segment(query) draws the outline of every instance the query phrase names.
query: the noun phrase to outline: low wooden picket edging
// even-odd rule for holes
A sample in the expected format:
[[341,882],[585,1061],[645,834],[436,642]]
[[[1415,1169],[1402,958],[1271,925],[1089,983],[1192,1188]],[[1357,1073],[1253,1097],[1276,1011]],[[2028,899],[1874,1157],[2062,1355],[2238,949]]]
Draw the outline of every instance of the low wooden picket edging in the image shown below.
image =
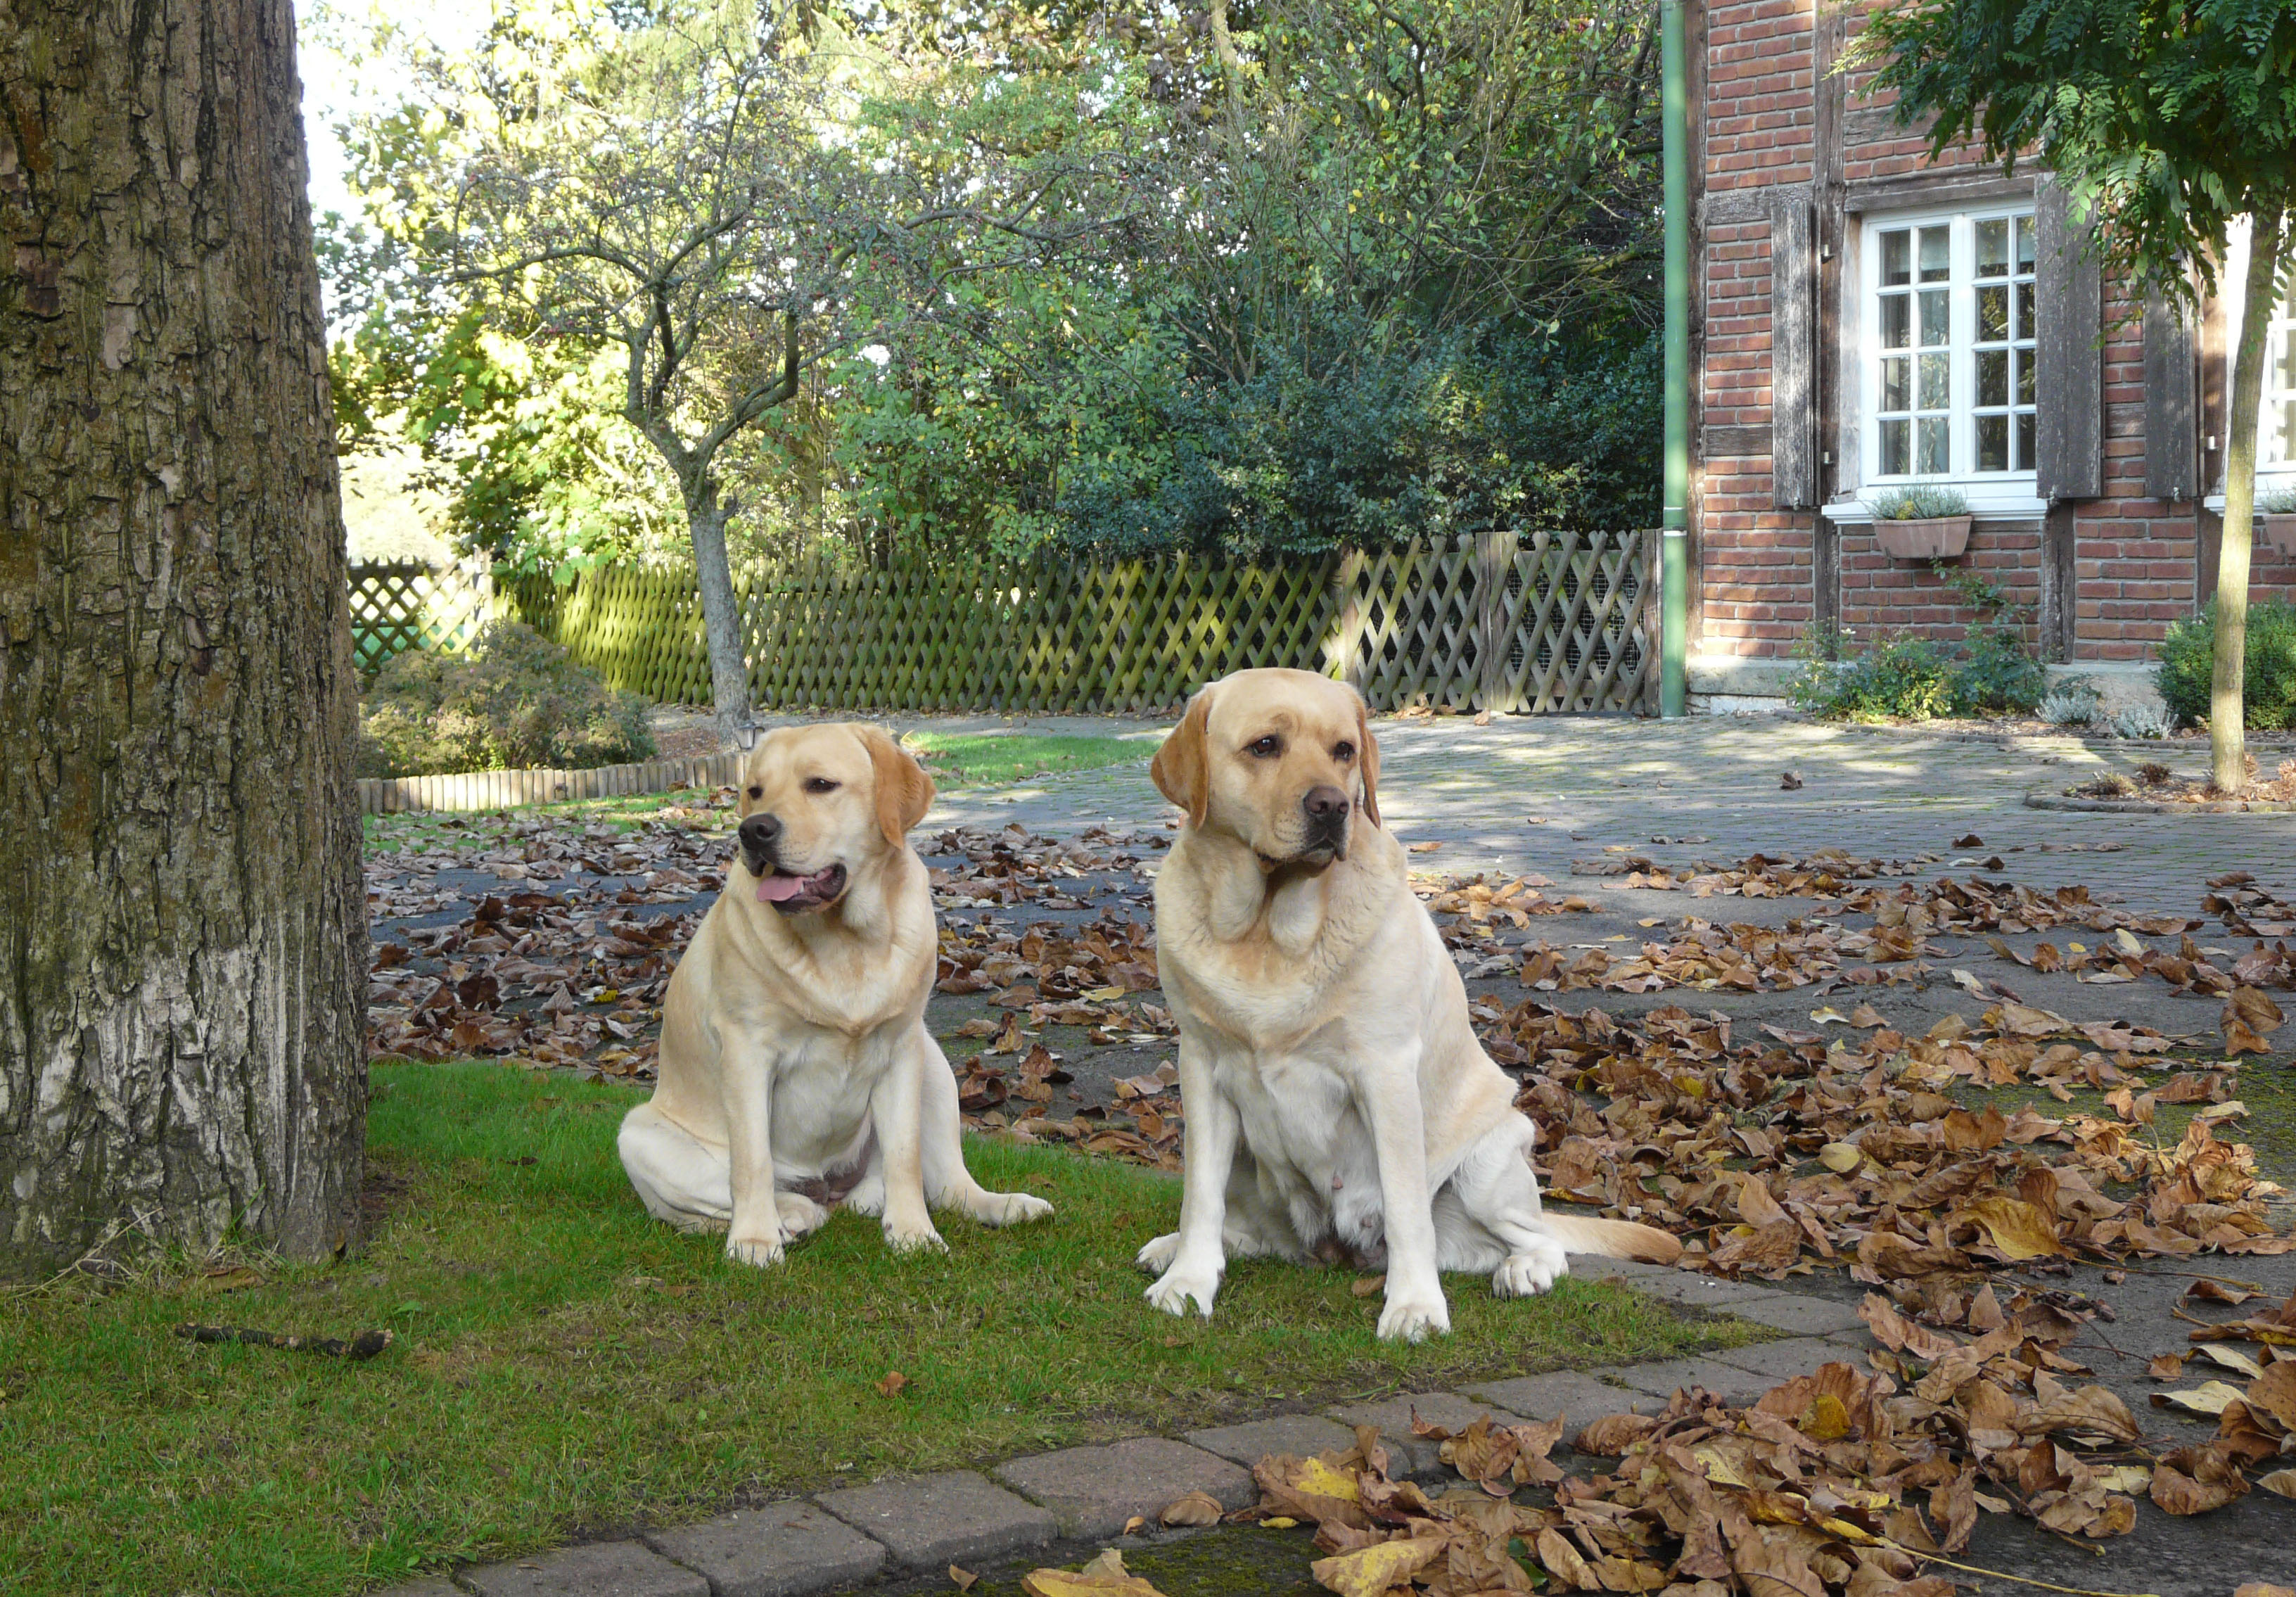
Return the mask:
[[[1498,533],[1269,564],[1210,561],[1191,554],[1125,561],[899,556],[885,569],[852,567],[822,556],[736,574],[756,703],[760,708],[1099,714],[1167,710],[1203,683],[1247,666],[1293,666],[1353,682],[1374,708],[1540,713],[1636,709],[1656,681],[1656,534],[1638,531]],[[708,704],[711,690],[696,586],[689,568],[625,566],[520,578],[510,598],[519,615],[617,686],[665,702]]]
[[737,781],[742,755],[730,751],[711,756],[620,764],[584,770],[524,769],[390,778],[359,778],[358,784],[362,814],[379,815],[420,811],[468,813],[519,807],[664,792],[690,786],[713,790]]

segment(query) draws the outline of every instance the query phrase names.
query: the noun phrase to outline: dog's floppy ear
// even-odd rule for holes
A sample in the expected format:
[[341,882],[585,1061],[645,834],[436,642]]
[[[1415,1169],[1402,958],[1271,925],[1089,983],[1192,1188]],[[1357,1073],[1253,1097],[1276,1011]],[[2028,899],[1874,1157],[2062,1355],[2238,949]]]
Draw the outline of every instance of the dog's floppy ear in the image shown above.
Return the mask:
[[1362,806],[1364,815],[1376,827],[1382,824],[1376,793],[1380,760],[1378,745],[1369,725],[1366,708],[1358,696],[1357,717],[1359,766],[1363,784]]
[[925,816],[936,794],[936,785],[917,762],[882,728],[866,724],[855,728],[873,761],[877,821],[889,846],[898,849],[909,831]]
[[1170,801],[1187,810],[1190,827],[1201,827],[1208,811],[1210,790],[1208,724],[1213,689],[1209,684],[1192,697],[1181,723],[1167,738],[1152,762],[1150,775],[1158,790]]

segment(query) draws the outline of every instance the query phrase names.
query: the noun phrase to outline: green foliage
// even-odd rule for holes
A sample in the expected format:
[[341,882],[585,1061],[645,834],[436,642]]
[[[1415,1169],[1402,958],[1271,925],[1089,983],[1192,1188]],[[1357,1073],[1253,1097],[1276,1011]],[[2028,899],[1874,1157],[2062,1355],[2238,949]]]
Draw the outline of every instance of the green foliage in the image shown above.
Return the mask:
[[481,629],[467,656],[425,651],[403,651],[384,666],[365,699],[357,766],[361,776],[396,776],[528,767],[583,769],[651,758],[655,749],[644,718],[644,700],[606,688],[594,674],[576,664],[567,651],[521,623],[497,621]]
[[1877,519],[1893,520],[1944,519],[1970,514],[1968,499],[1957,489],[1943,484],[1916,483],[1885,490],[1868,502],[1868,507]]
[[1880,639],[1868,650],[1848,659],[1814,655],[1790,684],[1790,695],[1798,707],[1825,718],[1866,721],[1897,719],[1925,720],[1950,713],[1952,659],[1943,648],[1925,637],[1900,636]]
[[1789,687],[1797,706],[1826,718],[1866,721],[2033,714],[2046,695],[2046,671],[2025,643],[2021,613],[2000,587],[1973,569],[1939,564],[1931,569],[1968,606],[1982,613],[1956,648],[1912,635],[1881,637],[1863,654],[1855,653],[1847,630],[1813,631],[1802,647],[1808,663]]
[[[2296,606],[2280,599],[2251,604],[2247,616],[2243,725],[2265,730],[2296,728]],[[2203,723],[2210,714],[2215,610],[2214,601],[2202,616],[2171,622],[2161,647],[2156,683],[2170,715],[2180,724]]]
[[1939,4],[1877,8],[1853,53],[1858,61],[1880,66],[1873,88],[1895,92],[1901,126],[1931,118],[1927,135],[1933,153],[1975,137],[1988,160],[2007,164],[2030,154],[2070,185],[2078,202],[2097,212],[2104,263],[2119,277],[2188,301],[2212,290],[2231,222],[2264,210],[2277,217],[2296,186],[2296,0],[1939,0]]

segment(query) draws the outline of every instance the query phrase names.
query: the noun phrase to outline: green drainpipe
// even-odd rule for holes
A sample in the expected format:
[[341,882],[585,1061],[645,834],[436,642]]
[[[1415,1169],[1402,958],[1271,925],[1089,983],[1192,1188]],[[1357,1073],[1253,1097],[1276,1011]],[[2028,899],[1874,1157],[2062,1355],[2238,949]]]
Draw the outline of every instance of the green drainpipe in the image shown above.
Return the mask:
[[1662,88],[1661,110],[1664,248],[1665,380],[1661,538],[1661,716],[1677,718],[1685,714],[1687,629],[1687,504],[1689,489],[1690,369],[1689,351],[1690,251],[1685,0],[1663,0],[1660,7]]

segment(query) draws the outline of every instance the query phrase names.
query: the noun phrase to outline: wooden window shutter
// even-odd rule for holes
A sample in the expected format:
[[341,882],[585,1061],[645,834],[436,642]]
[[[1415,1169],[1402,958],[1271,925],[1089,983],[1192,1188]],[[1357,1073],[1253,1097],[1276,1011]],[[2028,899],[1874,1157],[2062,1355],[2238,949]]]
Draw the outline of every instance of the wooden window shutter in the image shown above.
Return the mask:
[[2046,502],[2102,495],[2102,281],[2099,263],[2088,249],[2088,227],[2073,223],[2069,192],[2053,178],[2044,176],[2036,187],[2036,270],[2038,340],[2036,355],[2037,415],[2037,495]]
[[1818,504],[1819,478],[1816,444],[1816,340],[1817,274],[1815,255],[1814,207],[1808,194],[1791,190],[1775,197],[1770,219],[1772,306],[1771,393],[1772,400],[1771,451],[1775,507],[1806,510]]
[[2197,498],[2199,475],[2197,363],[2192,309],[2156,291],[2147,294],[2144,310],[2144,493],[2150,498],[2173,501]]

